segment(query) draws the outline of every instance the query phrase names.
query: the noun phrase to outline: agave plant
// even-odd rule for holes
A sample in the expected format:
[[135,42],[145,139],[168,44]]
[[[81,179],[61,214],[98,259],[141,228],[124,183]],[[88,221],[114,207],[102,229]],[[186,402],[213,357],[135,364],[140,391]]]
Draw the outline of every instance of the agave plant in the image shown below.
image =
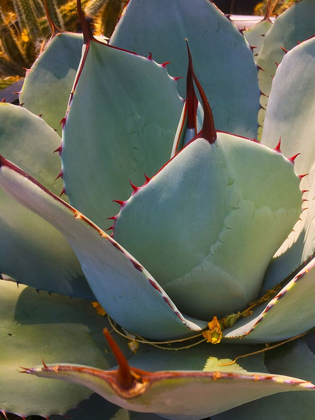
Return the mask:
[[[22,416],[38,415],[55,420],[95,392],[102,397],[94,396],[69,415],[77,420],[126,418],[133,419],[216,419],[311,418],[315,404],[314,391],[315,344],[314,231],[314,98],[315,28],[312,20],[315,4],[310,0],[298,3],[271,24],[257,58],[245,38],[209,0],[131,0],[108,45],[93,37],[78,0],[78,12],[84,31],[83,36],[52,29],[54,35],[26,77],[20,97],[21,107],[0,103],[0,157],[1,210],[0,269],[2,273],[0,301],[1,367],[0,412]],[[258,133],[258,112],[269,94],[261,143],[256,140]]]

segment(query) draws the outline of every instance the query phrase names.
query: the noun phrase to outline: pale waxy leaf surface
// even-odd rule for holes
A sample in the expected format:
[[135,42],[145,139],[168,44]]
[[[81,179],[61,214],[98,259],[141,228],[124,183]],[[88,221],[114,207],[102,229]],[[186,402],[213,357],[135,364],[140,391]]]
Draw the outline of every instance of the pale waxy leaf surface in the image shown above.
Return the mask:
[[262,139],[262,143],[271,148],[275,147],[281,137],[281,149],[285,156],[293,156],[300,152],[295,164],[297,174],[310,174],[302,180],[301,186],[302,190],[311,190],[305,192],[303,196],[305,200],[303,208],[310,208],[301,214],[301,220],[295,225],[294,230],[278,251],[266,274],[264,284],[264,290],[271,288],[287,277],[310,257],[315,252],[314,231],[314,222],[315,210],[314,206],[315,186],[315,166],[312,167],[315,157],[314,139],[315,133],[314,121],[315,105],[315,86],[314,82],[315,72],[315,37],[302,43],[286,54],[275,76],[269,100]]
[[114,215],[117,211],[117,205],[112,200],[123,200],[129,197],[131,189],[128,179],[138,186],[145,181],[144,174],[152,176],[168,161],[182,108],[182,101],[176,90],[176,83],[168,74],[166,69],[152,60],[103,45],[92,41],[82,70],[80,74],[64,129],[62,159],[64,173],[63,177],[67,193],[72,204],[89,217],[102,228],[110,226],[106,218]]
[[[294,393],[292,394],[282,393],[246,404],[213,417],[213,420],[251,420],[254,418],[258,420],[264,420],[267,418],[282,418],[287,420],[306,419],[312,419],[315,409],[315,397],[314,393]],[[280,347],[272,351],[265,352],[265,362],[269,372],[294,376],[297,375],[305,380],[315,381],[315,357],[306,344],[303,339],[297,341]]]
[[81,34],[65,33],[58,34],[52,38],[41,55],[37,59],[30,70],[27,73],[20,96],[20,103],[23,103],[26,108],[37,115],[41,114],[43,119],[61,136],[61,130],[60,122],[66,112],[67,104],[80,60],[83,42],[83,38]]
[[[120,20],[110,40],[111,44],[137,53],[146,56],[149,50],[153,55],[153,59],[161,63],[170,61],[168,68],[172,76],[176,77],[185,76],[187,67],[187,56],[185,38],[188,39],[196,70],[199,79],[211,104],[217,129],[252,138],[256,137],[258,128],[257,115],[259,108],[259,92],[257,76],[257,72],[252,53],[244,38],[233,24],[208,0],[146,0],[130,0],[125,13]],[[184,80],[178,80],[178,91],[182,97],[186,97]]]
[[249,318],[245,318],[238,322],[231,328],[224,330],[224,338],[242,338],[243,341],[253,343],[264,343],[284,340],[296,336],[309,330],[315,326],[315,305],[314,307],[315,293],[314,283],[315,279],[315,272],[314,268],[315,262],[314,258],[265,306],[261,305],[257,307]]
[[[36,289],[0,280],[0,369],[1,373],[0,390],[0,411],[11,412],[24,416],[35,415],[48,416],[52,414],[63,414],[89,396],[91,392],[83,388],[59,382],[46,380],[42,382],[35,378],[28,375],[22,375],[20,366],[28,367],[39,363],[43,359],[47,362],[67,361],[78,364],[89,363],[104,369],[108,369],[115,365],[115,360],[107,345],[102,333],[103,328],[109,327],[107,320],[99,315],[89,302],[49,294],[45,292],[36,293]],[[125,340],[121,341],[120,336],[114,336],[127,356],[130,353]]]
[[272,256],[290,232],[300,214],[302,201],[298,178],[294,172],[293,164],[277,152],[249,140],[219,132],[216,141],[212,145],[204,139],[198,138],[186,147],[144,186],[134,193],[122,207],[115,224],[114,238],[127,249],[148,269],[174,301],[178,308],[188,314],[202,319],[211,320],[213,316],[221,317],[245,308],[247,304],[257,298],[264,274]]
[[[11,276],[18,282],[30,285],[36,288],[67,295],[94,299],[93,295],[83,274],[79,263],[73,251],[66,240],[55,228],[32,212],[16,202],[1,188],[0,193],[0,272]],[[25,109],[10,104],[0,103],[0,151],[23,169],[27,171],[47,188],[56,194],[60,194],[62,187],[62,182],[55,179],[60,170],[60,158],[52,152],[60,145],[60,138],[42,119],[34,115]]]
[[[274,76],[277,69],[277,64],[280,64],[285,54],[281,47],[288,51],[294,47],[299,43],[311,37],[315,34],[315,25],[314,20],[315,8],[315,4],[313,0],[304,0],[295,4],[279,16],[276,19],[270,30],[266,35],[261,49],[257,59],[257,64],[263,69],[259,71],[259,85],[262,92],[266,95],[270,94]],[[269,105],[268,97],[261,95],[261,105],[265,108]],[[265,110],[261,109],[259,113],[259,122],[262,126],[265,118]]]
[[[82,384],[89,387],[111,402],[127,409],[143,412],[155,413],[167,419],[182,420],[198,420],[210,416],[255,399],[285,391],[311,390],[315,387],[310,383],[286,376],[282,376],[265,373],[262,354],[257,355],[230,366],[220,366],[220,363],[229,363],[240,353],[253,351],[253,346],[214,346],[203,344],[192,349],[180,351],[175,354],[161,350],[151,350],[146,347],[130,359],[131,370],[140,376],[140,381],[136,380],[130,389],[122,389],[116,381],[116,371],[106,372],[91,368],[64,364],[57,366],[51,365],[29,369],[28,373],[41,377],[64,380]],[[253,368],[252,372],[248,372],[248,367]],[[151,372],[144,370],[149,366]]]
[[264,40],[266,34],[272,26],[272,22],[268,19],[264,19],[260,21],[260,22],[253,26],[249,29],[243,31],[243,34],[245,38],[253,50],[254,58],[256,62],[259,53],[262,47]]
[[82,214],[62,200],[52,194],[33,179],[6,160],[1,157],[1,166],[0,185],[21,203],[38,214],[53,225],[57,229],[61,231],[73,248],[79,260],[93,292],[101,305],[117,323],[131,332],[154,339],[171,339],[193,334],[206,326],[206,322],[193,319],[191,321],[182,315],[163,290],[143,267],[126,251],[115,241]]

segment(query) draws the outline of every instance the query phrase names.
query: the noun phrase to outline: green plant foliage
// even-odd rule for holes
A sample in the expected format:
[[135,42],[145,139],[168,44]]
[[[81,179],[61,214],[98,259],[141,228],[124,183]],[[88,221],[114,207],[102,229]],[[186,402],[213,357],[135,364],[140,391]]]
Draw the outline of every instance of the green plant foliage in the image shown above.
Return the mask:
[[[277,418],[310,420],[315,406],[315,350],[314,339],[315,317],[314,219],[315,215],[314,96],[315,37],[294,46],[296,37],[315,35],[314,2],[303,0],[271,24],[269,7],[262,22],[243,36],[209,0],[131,0],[110,41],[93,35],[79,1],[74,15],[74,2],[54,1],[50,3],[50,25],[53,35],[28,73],[20,97],[21,107],[0,103],[0,364],[0,413],[34,420],[34,416],[60,420],[65,413],[77,420],[157,420],[163,418],[178,420],[244,420]],[[41,20],[43,5],[40,0],[5,2],[0,17],[1,33],[8,31],[12,53],[26,59],[25,51],[16,41],[16,28],[6,25],[6,6],[14,3],[21,22],[34,19],[31,32],[23,35],[33,40],[46,30]],[[256,140],[260,96],[256,60],[275,73],[269,96],[261,143]],[[82,3],[90,15],[104,15],[106,29],[121,11],[123,2],[93,0]],[[73,24],[80,20],[84,35],[60,31],[67,9]],[[286,42],[290,49],[277,69],[274,56]]]

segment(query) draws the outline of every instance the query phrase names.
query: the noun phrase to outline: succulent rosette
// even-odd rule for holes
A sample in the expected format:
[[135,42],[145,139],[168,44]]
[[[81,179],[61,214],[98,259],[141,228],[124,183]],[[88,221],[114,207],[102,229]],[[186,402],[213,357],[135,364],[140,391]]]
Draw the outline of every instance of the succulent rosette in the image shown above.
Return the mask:
[[[313,329],[315,325],[314,249],[314,137],[315,77],[314,1],[304,0],[288,10],[272,24],[268,16],[246,38],[260,40],[258,53],[237,29],[209,0],[131,0],[110,41],[94,37],[77,2],[84,35],[61,32],[51,21],[53,37],[27,74],[20,96],[21,107],[0,103],[0,179],[1,193],[0,242],[1,300],[0,311],[1,354],[0,411],[26,417],[33,414],[56,419],[81,403],[82,410],[70,413],[72,419],[206,419],[261,419],[266,417],[310,419],[315,406],[314,388],[315,347]],[[94,392],[100,395],[85,401]]]

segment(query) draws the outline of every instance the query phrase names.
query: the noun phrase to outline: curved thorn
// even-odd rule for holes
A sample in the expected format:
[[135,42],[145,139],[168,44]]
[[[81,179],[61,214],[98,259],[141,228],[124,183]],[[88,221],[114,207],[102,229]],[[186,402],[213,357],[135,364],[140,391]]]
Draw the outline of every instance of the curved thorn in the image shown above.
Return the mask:
[[65,194],[66,194],[66,191],[64,186],[59,196],[60,197]]
[[[198,138],[202,137],[207,140],[211,144],[213,144],[217,138],[212,111],[204,91],[201,85],[194,72],[193,66],[191,63],[191,69],[193,78],[198,89],[201,99],[204,111],[204,116],[203,125],[201,130],[198,134]],[[192,62],[191,54],[189,48],[188,41],[186,38],[186,42],[189,60]]]
[[43,368],[47,369],[48,367],[44,361],[44,359],[42,359]]
[[112,200],[112,202],[116,202],[117,203],[121,206],[123,206],[125,203],[125,201],[119,200]]
[[150,177],[148,177],[145,173],[144,176],[146,180],[147,184],[151,179]]
[[169,61],[167,61],[161,64],[161,66],[165,68],[166,68],[166,66],[172,62]]
[[111,336],[106,328],[105,328],[103,332],[110,347],[115,357],[118,364],[118,369],[116,375],[116,379],[117,383],[121,388],[126,389],[130,389],[134,383],[135,380],[131,373],[131,369],[130,368],[127,360],[115,341]]
[[286,54],[288,51],[288,50],[282,47],[279,48]]
[[273,149],[279,153],[283,153],[281,151],[281,138],[280,136],[279,141],[277,145],[277,146]]
[[149,52],[149,57],[148,55],[147,59],[152,61],[152,54],[153,53]]
[[298,156],[302,153],[298,153],[293,156],[287,159],[292,163],[294,163],[294,162],[297,157]]
[[59,154],[60,155],[62,151],[62,145],[61,145],[55,150],[54,150],[53,154],[54,153],[58,152]]
[[179,80],[183,78],[183,76],[178,76],[180,77],[176,77],[172,78],[175,79],[173,80],[177,82]]
[[134,192],[138,192],[137,191],[139,188],[133,184],[131,180],[129,178],[129,182]]
[[60,122],[60,123],[58,124],[62,126],[62,130],[63,129],[66,123],[66,117],[63,117]]
[[63,178],[63,172],[61,169],[60,171],[56,178],[55,177],[55,181],[60,178]]
[[63,32],[54,22],[51,17],[48,6],[47,1],[48,0],[44,0],[44,4],[46,17],[48,22],[51,29],[52,34],[51,37],[53,37],[57,35],[58,34]]
[[308,173],[300,175],[298,175],[300,179],[302,179],[308,175]]

